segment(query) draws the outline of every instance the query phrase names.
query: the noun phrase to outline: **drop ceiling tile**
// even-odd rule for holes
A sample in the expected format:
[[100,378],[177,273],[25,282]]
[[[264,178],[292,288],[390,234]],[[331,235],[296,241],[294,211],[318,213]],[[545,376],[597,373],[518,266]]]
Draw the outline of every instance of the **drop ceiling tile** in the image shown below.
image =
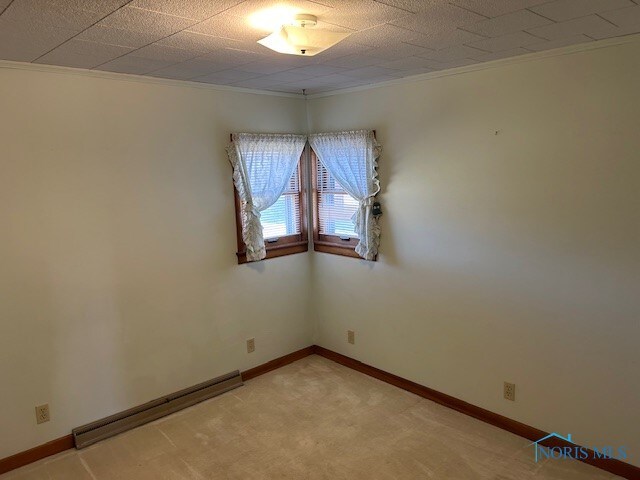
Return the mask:
[[22,25],[28,24],[33,22],[65,29],[79,31],[83,30],[102,18],[102,14],[77,8],[71,8],[63,2],[59,1],[25,0],[16,0],[8,6],[2,15],[3,20],[17,24]]
[[98,25],[94,25],[81,33],[76,37],[77,39],[101,43],[138,48],[152,43],[162,37],[144,32],[139,32],[128,30],[120,29]]
[[167,62],[176,63],[182,62],[195,57],[199,56],[199,52],[191,50],[186,50],[167,46],[158,44],[153,44],[141,48],[135,51],[135,56],[137,57]]
[[[247,18],[251,13],[275,5],[274,0],[136,0],[125,6],[126,0],[16,0],[0,18],[0,58],[16,60],[41,62],[111,71],[280,91],[326,91],[367,84],[513,56],[640,31],[640,7],[629,0],[368,0],[293,0],[290,4],[300,12],[317,14],[321,28],[352,32],[348,38],[324,52],[312,57],[289,56],[278,54],[256,43],[266,32],[248,25]],[[99,22],[82,31],[89,20]],[[0,13],[9,1],[0,0]],[[552,19],[566,19],[556,24]]]
[[356,68],[374,65],[384,62],[384,59],[377,58],[362,54],[355,55],[348,55],[334,59],[332,59],[324,63],[328,65],[340,67],[351,68]]
[[315,85],[334,85],[349,86],[361,83],[361,79],[357,77],[334,73],[332,74],[314,77]]
[[471,57],[472,58],[481,62],[485,62],[495,60],[506,58],[513,57],[525,54],[530,54],[530,51],[520,47],[511,49],[493,52],[477,54]]
[[226,78],[218,78],[214,76],[200,76],[189,79],[190,82],[194,82],[201,83],[216,85],[230,85],[238,80]]
[[429,49],[420,46],[399,42],[390,43],[386,47],[380,48],[374,50],[375,57],[386,60],[391,60],[414,56],[422,54],[428,53]]
[[[182,62],[182,64],[191,68],[209,68],[211,72],[230,68],[229,66],[238,66],[253,63],[259,61],[264,61],[264,57],[248,52],[240,52],[234,49],[221,48],[201,56]],[[217,65],[224,65],[228,67],[225,68],[217,68]]]
[[328,75],[337,74],[346,70],[344,67],[338,67],[327,65],[318,64],[320,65],[310,65],[292,69],[289,72],[302,74],[308,76],[324,76]]
[[482,35],[490,37],[496,37],[522,30],[528,30],[540,26],[551,24],[551,21],[527,10],[522,10],[486,20],[465,26],[465,30]]
[[375,66],[366,67],[345,71],[344,75],[351,77],[360,78],[368,78],[384,76],[390,76],[396,71],[393,69],[386,68]]
[[34,63],[40,63],[58,65],[80,68],[93,68],[132,51],[131,48],[119,46],[102,44],[93,42],[72,39],[38,59]]
[[50,5],[55,4],[62,5],[66,8],[72,9],[85,10],[101,14],[102,15],[106,15],[127,4],[131,0],[45,0]]
[[459,59],[446,62],[442,63],[439,70],[443,70],[455,68],[480,63],[479,61],[471,58],[463,58]]
[[5,41],[1,32],[0,33],[0,59],[3,60],[23,62],[31,62],[51,49],[34,43],[13,45]]
[[550,1],[548,0],[451,0],[451,3],[488,17],[494,17],[520,10]]
[[3,15],[0,19],[0,58],[6,60],[30,62],[45,54],[77,34],[76,30],[71,30],[59,28],[34,22],[19,24],[6,21]]
[[384,47],[391,41],[399,42],[416,43],[413,41],[422,36],[417,32],[389,24],[385,24],[366,29],[353,33],[346,41],[356,42],[356,43],[373,47]]
[[208,35],[186,31],[181,31],[162,39],[157,42],[158,44],[187,50],[196,51],[207,52],[223,48],[237,48],[241,50],[242,42],[236,40]]
[[556,0],[531,8],[531,10],[555,21],[564,21],[589,15],[627,7],[635,5],[629,0]]
[[438,50],[449,47],[486,39],[486,37],[459,29],[450,29],[443,31],[434,33],[430,35],[424,35],[419,38],[415,39],[411,42],[426,48]]
[[526,48],[527,50],[536,51],[542,51],[576,44],[585,43],[593,41],[594,40],[590,38],[585,35],[577,35],[550,41],[545,41],[533,44],[527,45]]
[[588,34],[592,39],[598,40],[615,37],[619,37],[632,34],[640,33],[640,29],[637,27],[613,27],[610,29],[600,30],[592,32]]
[[419,75],[421,75],[435,71],[434,69],[426,67],[422,67],[424,68],[419,68],[411,70],[399,70],[395,73],[392,75],[397,78],[404,78]]
[[153,11],[165,14],[197,20],[203,20],[226,10],[242,2],[242,0],[188,0],[133,0],[130,4],[130,6]]
[[321,15],[321,20],[328,23],[356,30],[362,30],[394,21],[407,16],[411,16],[410,12],[370,0],[341,0],[335,3],[335,8],[325,12]]
[[463,45],[459,45],[424,54],[424,57],[441,62],[450,62],[466,58],[474,58],[479,55],[486,53],[480,50]]
[[147,76],[153,77],[170,79],[177,80],[189,80],[196,77],[204,75],[202,71],[180,68],[175,65],[171,65],[169,66],[151,71],[145,74]]
[[381,3],[398,8],[405,10],[412,13],[418,13],[427,9],[436,4],[441,3],[446,3],[442,0],[375,0]]
[[540,38],[523,31],[520,31],[502,36],[490,38],[469,43],[466,45],[490,52],[496,52],[508,50],[515,48],[522,47],[540,42]]
[[115,59],[99,66],[95,69],[99,70],[120,73],[143,75],[171,65],[171,62],[138,57],[131,54]]
[[239,69],[249,72],[265,75],[273,74],[292,69],[292,65],[287,63],[287,64],[275,62],[271,60],[262,60],[255,62],[249,63],[242,65]]
[[161,37],[173,34],[188,27],[193,24],[192,20],[188,19],[135,8],[129,6],[125,6],[107,17],[99,23],[100,25],[115,28],[147,33]]
[[246,18],[225,14],[221,14],[196,24],[188,28],[188,31],[193,32],[227,38],[245,41],[256,41],[266,36],[270,32],[266,32],[251,27]]
[[259,77],[260,75],[239,70],[233,69],[228,69],[193,78],[194,81],[207,83],[222,84],[228,84]]
[[233,87],[234,86],[245,88],[256,89],[264,89],[268,87],[274,87],[282,85],[282,82],[275,80],[270,79],[266,77],[262,76],[262,77],[253,78],[253,79],[244,80],[232,83]]
[[160,69],[152,71],[147,75],[176,79],[181,79],[186,80],[201,76],[207,75],[218,71],[233,69],[235,65],[219,61],[215,62],[207,62],[193,63],[193,61],[188,61],[182,63],[170,65]]
[[295,72],[292,70],[285,71],[265,76],[274,81],[279,81],[282,83],[287,83],[295,81],[302,80],[313,77],[313,75]]
[[600,13],[600,16],[611,22],[619,27],[636,29],[640,31],[640,6],[635,6],[618,10]]
[[279,86],[290,89],[295,90],[296,93],[301,92],[302,89],[306,89],[308,94],[313,93],[314,88],[324,87],[331,84],[322,81],[317,78],[309,78],[307,79],[284,83]]
[[408,57],[391,61],[380,64],[381,67],[398,70],[437,69],[441,64],[441,62],[421,57]]
[[436,4],[423,13],[413,15],[396,20],[392,22],[394,25],[425,34],[431,34],[435,32],[448,30],[452,27],[457,27],[478,22],[487,19],[485,17],[464,9],[448,4]]
[[[371,85],[384,82],[396,80],[399,78],[397,76],[389,75],[382,75],[384,76],[379,76],[364,78],[360,79],[361,83],[358,84],[360,85]],[[341,85],[340,88],[344,88]]]
[[526,30],[530,33],[539,37],[551,40],[583,34],[590,36],[600,33],[605,35],[609,32],[615,32],[616,27],[609,22],[596,15],[592,15],[584,17]]
[[347,88],[348,86],[352,86],[364,84],[366,80],[353,77],[340,76],[338,77],[332,76],[316,77],[284,84],[282,85],[285,86],[295,88],[299,91],[306,89],[308,94],[312,93],[318,89],[330,87],[332,89],[343,88]]

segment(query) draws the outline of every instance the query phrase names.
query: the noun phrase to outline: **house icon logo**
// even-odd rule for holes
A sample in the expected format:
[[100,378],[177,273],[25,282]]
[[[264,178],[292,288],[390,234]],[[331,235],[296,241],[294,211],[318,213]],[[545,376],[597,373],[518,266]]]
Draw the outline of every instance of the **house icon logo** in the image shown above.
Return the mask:
[[569,434],[565,437],[559,434],[554,432],[529,444],[528,446],[535,445],[535,462],[537,463],[540,457],[541,452],[546,458],[549,458],[545,451],[545,447],[540,444],[548,439],[557,438],[566,442],[573,444],[572,438],[572,434]]

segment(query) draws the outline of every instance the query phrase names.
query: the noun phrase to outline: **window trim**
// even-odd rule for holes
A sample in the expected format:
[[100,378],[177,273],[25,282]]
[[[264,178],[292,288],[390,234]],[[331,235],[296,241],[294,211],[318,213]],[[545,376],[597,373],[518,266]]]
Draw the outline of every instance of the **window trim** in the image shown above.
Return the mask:
[[[281,237],[274,241],[265,241],[266,256],[263,260],[294,254],[301,253],[308,251],[308,224],[307,201],[306,176],[305,159],[308,155],[308,143],[304,149],[298,162],[298,169],[300,190],[298,194],[300,209],[300,233]],[[235,212],[237,241],[237,251],[236,253],[238,264],[253,263],[247,261],[246,248],[242,235],[241,201],[234,183]]]
[[[355,251],[355,249],[359,242],[359,238],[351,238],[345,241],[336,235],[328,235],[319,233],[319,206],[317,180],[318,180],[318,170],[317,166],[318,160],[317,155],[310,147],[310,159],[312,175],[311,182],[313,217],[313,241],[314,251],[319,252],[362,259]],[[372,261],[377,261],[377,258]]]

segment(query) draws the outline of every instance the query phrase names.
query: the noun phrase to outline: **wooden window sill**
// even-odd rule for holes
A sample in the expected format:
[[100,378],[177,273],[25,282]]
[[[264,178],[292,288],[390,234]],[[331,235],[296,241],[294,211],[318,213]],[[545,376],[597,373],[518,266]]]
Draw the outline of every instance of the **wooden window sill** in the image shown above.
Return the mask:
[[[308,251],[308,241],[299,241],[297,242],[291,242],[286,244],[270,246],[267,243],[266,257],[262,260],[288,255],[305,252]],[[254,262],[248,262],[246,256],[246,252],[237,252],[238,264],[252,263]]]
[[350,257],[355,258],[361,258],[355,251],[355,247],[347,245],[342,245],[330,242],[315,240],[314,243],[314,251],[319,252]]

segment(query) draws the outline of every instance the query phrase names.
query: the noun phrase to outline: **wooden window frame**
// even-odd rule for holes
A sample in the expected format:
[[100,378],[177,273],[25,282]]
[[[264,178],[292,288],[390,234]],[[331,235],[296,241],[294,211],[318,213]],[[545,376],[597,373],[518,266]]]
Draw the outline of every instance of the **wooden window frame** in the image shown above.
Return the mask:
[[[308,226],[306,176],[305,159],[308,155],[308,144],[303,151],[298,162],[298,169],[300,190],[298,194],[298,198],[300,207],[300,233],[281,237],[274,241],[265,241],[266,257],[262,260],[300,253],[308,251]],[[247,261],[246,246],[242,237],[241,201],[234,183],[234,189],[236,220],[237,246],[237,253],[236,253],[238,264],[253,263]]]
[[[317,165],[318,161],[317,156],[314,151],[310,148],[310,159],[312,174],[313,230],[313,237],[314,251],[349,257],[362,259],[363,258],[354,251],[359,242],[359,238],[352,238],[345,240],[336,235],[328,235],[319,233],[319,211],[318,188],[318,170]],[[377,258],[372,261],[377,261]]]

